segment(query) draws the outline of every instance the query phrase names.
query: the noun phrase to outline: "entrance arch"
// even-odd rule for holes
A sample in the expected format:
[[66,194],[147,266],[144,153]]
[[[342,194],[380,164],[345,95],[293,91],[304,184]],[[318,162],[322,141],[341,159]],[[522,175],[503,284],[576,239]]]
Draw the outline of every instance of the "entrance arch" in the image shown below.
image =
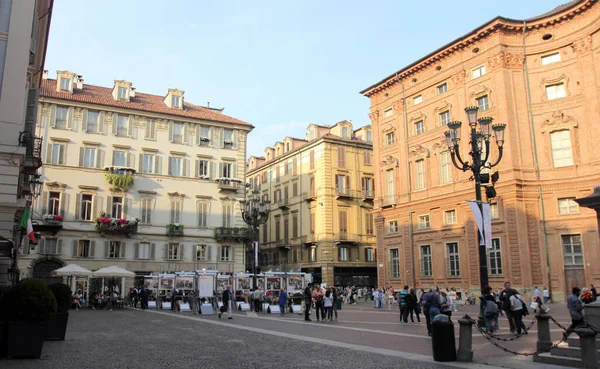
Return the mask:
[[64,266],[64,263],[62,261],[55,259],[44,259],[37,261],[33,267],[33,278],[43,281],[45,284],[49,285],[62,282],[64,278],[60,277],[54,277],[51,273],[55,270],[60,268]]

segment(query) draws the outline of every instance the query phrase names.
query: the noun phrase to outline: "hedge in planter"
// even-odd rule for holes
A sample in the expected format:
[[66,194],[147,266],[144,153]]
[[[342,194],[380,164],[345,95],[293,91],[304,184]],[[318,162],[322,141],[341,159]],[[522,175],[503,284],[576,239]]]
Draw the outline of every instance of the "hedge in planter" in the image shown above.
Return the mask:
[[71,288],[63,283],[57,283],[49,286],[50,291],[53,293],[57,303],[57,312],[55,316],[48,321],[47,325],[46,340],[64,340],[65,338],[69,315],[68,311],[73,303]]
[[3,338],[5,353],[7,357],[12,358],[24,357],[35,358],[40,358],[46,331],[46,322],[56,314],[56,300],[46,285],[41,281],[33,279],[25,279],[14,286],[3,296],[1,308],[2,315],[0,320],[6,320],[5,334]]

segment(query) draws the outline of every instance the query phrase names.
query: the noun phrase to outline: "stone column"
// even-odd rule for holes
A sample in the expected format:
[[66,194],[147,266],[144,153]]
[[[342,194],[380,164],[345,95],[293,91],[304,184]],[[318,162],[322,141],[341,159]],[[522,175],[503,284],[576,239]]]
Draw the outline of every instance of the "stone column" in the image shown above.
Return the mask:
[[598,369],[598,353],[596,343],[596,333],[593,329],[585,327],[586,328],[576,328],[575,331],[580,337],[580,344],[582,364],[582,368],[589,369]]
[[457,360],[460,362],[473,362],[472,337],[472,321],[466,317],[458,320],[460,325],[459,334],[459,347],[457,351]]
[[537,351],[544,350],[548,350],[552,347],[553,343],[551,339],[549,322],[550,316],[543,312],[536,315],[538,330]]

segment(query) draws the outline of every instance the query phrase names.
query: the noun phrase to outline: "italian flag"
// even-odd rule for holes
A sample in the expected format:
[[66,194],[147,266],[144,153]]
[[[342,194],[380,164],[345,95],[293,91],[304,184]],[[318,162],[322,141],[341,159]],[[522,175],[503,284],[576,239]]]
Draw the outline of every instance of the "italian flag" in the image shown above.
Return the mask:
[[31,220],[30,211],[28,206],[24,210],[21,220],[20,227],[26,229],[26,232],[30,242],[35,243],[35,237]]

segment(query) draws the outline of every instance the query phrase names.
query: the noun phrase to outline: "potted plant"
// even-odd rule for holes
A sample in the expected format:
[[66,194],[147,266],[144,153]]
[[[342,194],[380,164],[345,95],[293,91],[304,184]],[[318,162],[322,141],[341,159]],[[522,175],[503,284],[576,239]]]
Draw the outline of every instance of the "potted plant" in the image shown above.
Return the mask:
[[56,315],[49,320],[47,324],[46,340],[64,340],[65,338],[69,314],[68,312],[73,302],[72,295],[70,287],[63,283],[57,283],[49,286],[50,290],[56,299],[57,311]]
[[10,358],[26,357],[31,358],[40,358],[46,331],[46,322],[56,314],[56,300],[48,288],[43,282],[33,279],[25,279],[14,286],[3,296],[0,309],[1,314],[0,320],[6,321],[3,340],[6,356]]

